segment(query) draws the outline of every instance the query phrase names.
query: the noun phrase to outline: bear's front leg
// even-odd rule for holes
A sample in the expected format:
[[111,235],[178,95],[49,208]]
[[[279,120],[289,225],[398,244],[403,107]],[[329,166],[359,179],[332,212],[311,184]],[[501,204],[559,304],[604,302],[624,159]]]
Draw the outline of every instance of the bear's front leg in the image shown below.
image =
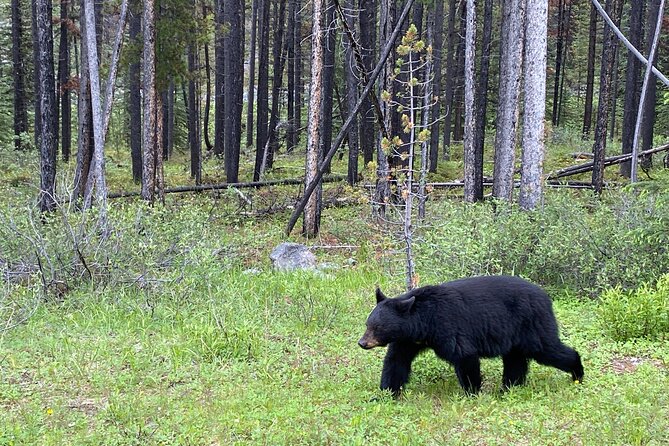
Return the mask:
[[462,388],[469,394],[474,394],[479,392],[481,387],[480,360],[478,356],[473,355],[462,358],[454,362],[454,366],[457,377]]
[[400,393],[402,386],[408,382],[411,371],[411,366],[412,362],[424,346],[409,342],[394,342],[389,344],[387,353],[385,357],[380,387],[383,391],[387,389],[391,391],[394,397],[398,397]]

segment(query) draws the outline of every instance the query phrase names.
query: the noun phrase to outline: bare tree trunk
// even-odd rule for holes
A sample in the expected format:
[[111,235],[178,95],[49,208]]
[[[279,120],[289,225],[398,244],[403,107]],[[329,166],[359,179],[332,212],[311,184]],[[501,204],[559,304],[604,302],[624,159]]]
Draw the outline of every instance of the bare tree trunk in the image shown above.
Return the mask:
[[295,22],[293,31],[293,35],[295,43],[294,54],[294,113],[291,117],[293,129],[295,129],[294,144],[297,145],[300,139],[299,135],[302,125],[303,85],[302,78],[303,67],[302,52],[302,41],[303,37],[302,28],[302,17],[301,19],[302,4],[301,0],[297,0],[296,5]]
[[206,92],[204,116],[203,131],[204,140],[207,151],[213,150],[213,145],[210,140],[209,136],[210,120],[211,96],[211,66],[209,56],[209,45],[205,41],[204,46],[205,72],[206,76]]
[[[63,161],[68,162],[71,150],[71,107],[70,90],[68,85],[70,68],[69,41],[68,36],[68,24],[69,20],[68,13],[68,8],[71,0],[60,0],[60,33],[59,54],[58,77],[58,95],[60,96],[61,108],[61,152]],[[58,125],[58,119],[56,119],[56,125]]]
[[450,160],[450,150],[452,126],[454,90],[454,79],[455,69],[454,65],[455,43],[461,37],[455,33],[455,22],[457,14],[456,4],[456,0],[450,0],[449,8],[448,29],[447,57],[446,66],[446,74],[444,94],[445,120],[444,118],[444,136],[443,159]]
[[589,138],[592,120],[595,64],[597,28],[597,12],[593,4],[591,5],[589,29],[589,35],[588,58],[586,86],[585,107],[583,122],[583,128],[582,132],[584,140],[585,139]]
[[226,110],[225,109],[225,47],[224,8],[225,0],[214,0],[216,32],[215,41],[215,91],[214,96],[215,100],[214,125],[214,154],[220,157],[224,155],[224,147],[225,143],[224,136]]
[[[74,200],[79,196],[84,197],[87,192],[86,188],[90,170],[94,149],[93,145],[94,141],[89,69],[87,56],[88,52],[88,45],[85,20],[80,20],[81,35],[80,37],[81,55],[81,70],[79,78],[79,94],[77,111],[78,113],[78,141],[77,162],[75,173],[73,191],[71,199]],[[80,5],[80,10],[85,9],[84,4],[85,0],[81,0]]]
[[476,144],[475,137],[476,123],[475,94],[475,54],[476,32],[476,13],[474,0],[466,0],[466,7],[465,59],[464,66],[464,93],[465,117],[464,136],[464,201],[471,202],[477,201],[476,168]]
[[52,16],[51,2],[47,0],[35,0],[35,16],[37,51],[36,66],[42,67],[37,71],[39,88],[40,133],[39,137],[40,167],[40,182],[39,205],[42,212],[53,211],[56,205],[55,193],[56,153],[55,137],[57,131],[53,114],[55,101],[55,86],[53,53]]
[[224,146],[225,158],[224,163],[227,182],[237,182],[238,178],[241,143],[241,119],[243,100],[243,33],[244,27],[233,25],[242,22],[242,7],[241,0],[231,0],[224,3],[224,21],[230,30],[224,42],[225,59],[224,63],[225,79],[225,115]]
[[252,0],[252,23],[250,39],[249,74],[249,81],[247,99],[246,135],[246,146],[250,148],[253,144],[253,132],[254,112],[255,92],[256,60],[257,35],[258,13],[258,4],[260,0]]
[[[128,68],[129,88],[128,109],[129,113],[130,143],[133,180],[137,183],[141,183],[142,179],[142,127],[141,92],[140,61],[138,56],[137,60],[132,60],[129,64]],[[129,33],[130,41],[135,44],[141,45],[141,41],[139,38],[141,31],[141,18],[142,16],[138,1],[134,0],[132,4],[129,28]]]
[[[604,173],[604,160],[606,156],[606,151],[608,120],[610,108],[612,76],[614,61],[614,54],[617,41],[613,32],[609,27],[605,27],[603,44],[599,94],[599,101],[597,117],[594,136],[594,143],[593,147],[594,163],[592,175],[592,183],[594,188],[597,193],[601,193],[603,189]],[[609,15],[618,9],[617,5],[620,0],[607,0],[607,11]],[[618,24],[620,15],[618,12],[614,19]]]
[[[346,99],[346,105],[349,114],[354,108],[358,98],[357,81],[355,71],[355,66],[353,42],[347,40],[345,46],[345,63]],[[349,184],[353,185],[357,182],[358,176],[358,158],[359,150],[358,137],[359,133],[357,117],[353,115],[354,120],[349,131],[348,136],[349,154],[347,175]],[[346,13],[346,22],[348,27],[352,32],[355,28],[355,18],[354,13],[356,6],[354,0],[346,0],[344,6]]]
[[268,140],[269,91],[269,52],[270,4],[269,0],[260,0],[259,10],[260,16],[258,25],[259,29],[259,45],[258,76],[256,122],[256,153],[253,180],[257,182],[260,178],[265,146]]
[[266,146],[267,152],[263,154],[265,161],[263,164],[267,169],[273,166],[274,153],[278,147],[278,129],[280,109],[279,110],[281,89],[283,78],[283,73],[285,64],[284,29],[286,4],[286,0],[279,0],[279,4],[275,4],[274,24],[273,47],[273,68],[272,91],[272,104],[268,129],[268,142]]
[[[190,175],[195,181],[196,185],[201,184],[201,147],[200,128],[199,87],[196,80],[198,68],[198,63],[197,58],[198,50],[194,42],[188,45],[188,67],[190,74],[190,78],[188,84],[188,134],[190,157]],[[226,99],[229,96],[225,95]]]
[[[325,34],[323,28],[323,16],[325,0],[313,0],[312,25],[312,62],[311,66],[312,75],[310,87],[310,94],[308,118],[307,143],[305,174],[305,183],[307,187],[316,180],[316,176],[321,159],[321,153],[319,145],[321,138],[320,118],[322,98],[323,76],[324,46]],[[304,209],[303,232],[304,236],[312,236],[318,233],[320,221],[322,185],[319,185],[308,201]]]
[[[325,36],[322,87],[321,134],[320,149],[321,151],[321,160],[329,150],[332,144],[333,122],[333,106],[335,67],[335,47],[336,43],[335,36],[335,8],[330,0],[325,0],[324,20],[325,18],[324,28]],[[325,172],[327,173],[331,172],[329,168]]]
[[143,132],[143,165],[142,198],[153,204],[155,200],[156,192],[162,195],[157,180],[163,173],[158,171],[157,159],[163,155],[159,151],[156,143],[157,127],[155,55],[155,13],[154,0],[145,0],[143,15],[144,27],[143,72],[143,103],[144,107]]
[[11,0],[12,29],[12,53],[14,114],[14,146],[16,150],[20,150],[24,149],[21,139],[22,135],[28,131],[27,102],[25,84],[25,71],[22,50],[22,27],[21,4],[20,0]]
[[453,109],[453,132],[452,136],[455,141],[463,141],[463,125],[464,103],[465,102],[464,95],[465,50],[466,18],[466,8],[463,2],[461,8],[462,12],[459,18],[460,28],[457,37],[456,64],[454,74]]
[[[625,86],[624,104],[622,134],[622,154],[631,153],[634,142],[634,124],[637,116],[639,104],[641,63],[634,55],[631,51],[627,51],[627,64]],[[631,2],[631,6],[629,20],[629,29],[630,41],[633,46],[637,48],[641,47],[643,31],[643,15],[645,0],[637,0]],[[631,162],[627,161],[620,165],[620,174],[629,178],[631,174]]]
[[[31,22],[32,28],[33,58],[33,65],[34,73],[33,77],[34,81],[34,143],[36,148],[40,151],[41,119],[41,112],[40,108],[41,100],[40,83],[39,81],[41,77],[40,70],[43,67],[38,63],[39,57],[38,25],[37,22],[38,14],[36,1],[31,1],[32,11],[32,18]],[[49,1],[49,10],[51,10],[51,4]]]
[[494,197],[511,201],[513,197],[515,161],[519,100],[523,60],[523,44],[524,36],[525,0],[503,0],[502,23],[500,50],[500,73],[507,73],[500,78],[495,144],[493,192]]
[[[657,78],[654,76],[650,76],[647,85],[646,96],[643,108],[643,119],[641,129],[641,150],[645,151],[649,150],[653,147],[654,127],[656,115],[657,93]],[[663,12],[663,6],[664,2],[661,0],[649,0],[648,5],[648,23],[646,39],[648,52],[650,53],[652,49],[652,45],[659,12]],[[652,157],[642,157],[642,166],[646,169],[652,167]],[[654,58],[650,63],[657,64],[657,51]]]
[[[441,93],[441,78],[443,51],[444,6],[444,0],[436,0],[428,20],[428,36],[432,35],[433,64],[432,95],[439,97]],[[430,130],[429,155],[429,172],[437,172],[438,159],[439,137],[441,105],[442,99],[438,98],[431,107],[430,115],[434,121]]]
[[548,0],[537,0],[527,2],[525,37],[525,53],[524,66],[525,70],[523,140],[520,194],[519,192],[519,204],[522,209],[532,210],[541,204],[543,197],[544,126],[546,89],[547,31],[547,22]]
[[562,73],[562,67],[563,51],[565,44],[565,17],[566,13],[565,0],[559,0],[558,3],[558,20],[557,18],[558,25],[556,41],[555,70],[553,88],[553,99],[551,120],[553,126],[557,126],[559,111],[559,103],[560,77]]
[[[359,0],[360,44],[363,49],[362,56],[365,70],[368,74],[373,69],[374,50],[376,38],[375,33],[375,23],[374,18],[376,6],[374,0]],[[376,137],[375,126],[375,120],[372,102],[368,97],[363,103],[362,110],[360,114],[360,144],[363,154],[363,160],[365,167],[369,163],[373,161],[374,150]]]

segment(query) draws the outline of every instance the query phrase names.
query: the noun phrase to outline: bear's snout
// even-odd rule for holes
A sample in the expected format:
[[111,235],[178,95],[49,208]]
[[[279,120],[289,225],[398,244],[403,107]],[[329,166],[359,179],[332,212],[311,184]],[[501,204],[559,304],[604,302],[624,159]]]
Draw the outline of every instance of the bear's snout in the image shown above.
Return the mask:
[[379,346],[379,341],[374,337],[375,336],[368,331],[359,339],[358,344],[361,348],[366,349],[371,349],[377,346]]

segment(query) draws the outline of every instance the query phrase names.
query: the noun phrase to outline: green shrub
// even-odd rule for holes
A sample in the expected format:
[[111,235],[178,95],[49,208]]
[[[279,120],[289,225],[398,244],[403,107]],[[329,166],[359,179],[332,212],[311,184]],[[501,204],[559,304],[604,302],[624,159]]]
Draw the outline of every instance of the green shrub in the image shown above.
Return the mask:
[[669,274],[665,274],[653,285],[646,283],[634,290],[627,291],[617,287],[605,291],[601,297],[601,303],[598,309],[598,318],[603,331],[614,340],[623,341],[640,338],[655,339],[665,338],[669,332]]

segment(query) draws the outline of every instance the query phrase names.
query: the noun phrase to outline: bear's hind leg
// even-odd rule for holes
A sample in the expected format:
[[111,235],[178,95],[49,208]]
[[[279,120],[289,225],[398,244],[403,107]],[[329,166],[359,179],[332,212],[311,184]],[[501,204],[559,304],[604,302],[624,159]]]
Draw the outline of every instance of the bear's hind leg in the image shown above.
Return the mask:
[[512,386],[524,384],[528,370],[528,358],[520,352],[513,350],[503,356],[503,363],[504,367],[503,374],[503,386],[505,390]]
[[455,371],[461,386],[468,394],[474,394],[479,392],[481,387],[480,360],[478,356],[468,356],[454,363]]
[[573,380],[581,382],[583,379],[584,372],[580,356],[575,350],[561,343],[558,345],[545,348],[544,350],[533,355],[534,359],[541,364],[552,366],[568,373],[570,373]]
[[408,382],[411,371],[411,365],[418,353],[425,347],[414,343],[402,342],[394,342],[389,344],[387,352],[384,361],[380,387],[383,391],[387,389],[391,391],[394,397],[398,397],[400,393],[402,386]]

